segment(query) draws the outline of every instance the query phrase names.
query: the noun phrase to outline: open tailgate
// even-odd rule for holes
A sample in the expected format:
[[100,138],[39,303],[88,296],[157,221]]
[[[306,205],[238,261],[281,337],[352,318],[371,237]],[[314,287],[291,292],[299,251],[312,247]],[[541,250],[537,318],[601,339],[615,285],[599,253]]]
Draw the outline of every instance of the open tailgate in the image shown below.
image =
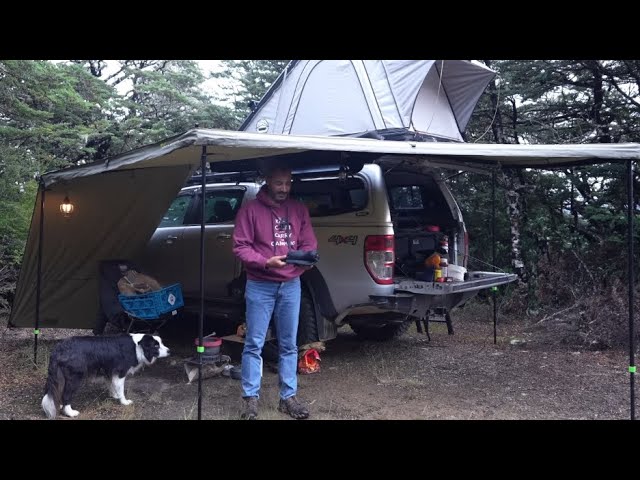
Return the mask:
[[477,294],[480,290],[512,282],[518,279],[516,274],[477,271],[468,273],[468,280],[444,283],[420,281],[405,277],[396,277],[395,282],[395,293],[391,295],[371,295],[370,298],[378,308],[392,311],[396,311],[420,318],[424,317],[430,308],[444,308],[451,309],[465,302]]
[[513,274],[492,272],[473,271],[468,273],[468,280],[455,282],[425,282],[403,277],[398,277],[395,290],[401,292],[407,292],[425,295],[444,295],[456,293],[475,291],[512,282],[517,279],[517,275]]

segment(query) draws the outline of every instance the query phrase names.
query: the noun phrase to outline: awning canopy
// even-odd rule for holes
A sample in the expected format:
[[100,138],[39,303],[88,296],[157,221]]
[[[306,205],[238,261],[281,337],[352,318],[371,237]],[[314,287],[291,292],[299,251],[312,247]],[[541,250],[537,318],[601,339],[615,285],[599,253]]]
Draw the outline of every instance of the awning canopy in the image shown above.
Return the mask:
[[421,157],[426,163],[456,169],[464,169],[465,165],[489,169],[498,167],[551,168],[593,163],[627,160],[637,160],[640,156],[640,144],[631,143],[619,144],[579,144],[545,145],[450,143],[390,141],[363,138],[283,135],[266,135],[235,131],[194,129],[182,135],[149,145],[103,161],[47,173],[43,177],[47,187],[59,182],[68,182],[76,178],[91,176],[117,170],[125,170],[164,167],[187,166],[194,169],[199,164],[203,146],[207,147],[208,161],[212,163],[229,162],[313,151],[342,152],[346,154],[405,155]]
[[[640,159],[640,144],[530,145],[510,145],[406,142],[344,137],[269,135],[232,131],[194,129],[183,134],[103,161],[48,173],[43,176],[45,191],[41,289],[41,327],[90,328],[95,324],[98,308],[98,262],[105,259],[120,258],[135,258],[145,246],[172,201],[191,174],[199,167],[204,146],[213,170],[234,171],[255,168],[262,159],[283,155],[294,162],[303,160],[309,165],[353,160],[372,161],[382,157],[389,160],[407,158],[432,167],[489,171],[501,167],[551,168],[602,162],[614,162]],[[10,320],[11,325],[30,328],[35,323],[37,265],[39,238],[41,189],[37,197]],[[58,207],[67,195],[75,205],[73,216],[64,219]]]

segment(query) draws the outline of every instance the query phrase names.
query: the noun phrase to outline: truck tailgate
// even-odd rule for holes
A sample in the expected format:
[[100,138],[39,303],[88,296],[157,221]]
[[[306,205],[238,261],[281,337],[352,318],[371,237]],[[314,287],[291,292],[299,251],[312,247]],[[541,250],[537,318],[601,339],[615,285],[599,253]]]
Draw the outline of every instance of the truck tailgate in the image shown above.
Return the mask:
[[480,290],[512,282],[518,278],[516,274],[488,272],[469,272],[467,281],[441,283],[420,281],[405,277],[396,277],[395,282],[395,293],[391,295],[370,295],[370,299],[378,308],[389,311],[394,311],[419,318],[424,318],[429,310],[433,308],[444,308],[451,309],[467,301],[477,294]]
[[516,274],[477,271],[468,273],[468,280],[455,282],[445,282],[441,283],[420,281],[404,277],[397,277],[395,284],[395,290],[399,292],[405,292],[426,295],[444,295],[479,290],[515,281],[518,278]]

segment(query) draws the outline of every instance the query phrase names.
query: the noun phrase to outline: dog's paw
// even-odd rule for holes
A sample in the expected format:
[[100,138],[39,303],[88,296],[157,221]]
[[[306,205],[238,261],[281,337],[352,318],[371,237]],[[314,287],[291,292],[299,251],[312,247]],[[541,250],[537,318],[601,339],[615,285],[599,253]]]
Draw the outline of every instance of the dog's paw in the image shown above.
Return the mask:
[[123,398],[124,399],[120,399],[120,403],[123,405],[129,405],[133,403],[133,402],[134,401]]
[[70,405],[65,405],[62,411],[63,414],[69,417],[75,417],[79,415],[79,411],[75,410],[72,409]]

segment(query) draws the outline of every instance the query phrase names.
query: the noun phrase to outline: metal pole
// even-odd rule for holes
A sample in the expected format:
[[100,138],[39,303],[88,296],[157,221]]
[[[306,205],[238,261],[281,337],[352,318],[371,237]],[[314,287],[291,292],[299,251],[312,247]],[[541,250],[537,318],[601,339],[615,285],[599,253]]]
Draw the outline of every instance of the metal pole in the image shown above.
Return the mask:
[[[496,174],[494,171],[492,174],[492,266],[494,273],[496,270]],[[493,313],[493,328],[494,344],[497,344],[497,308],[496,297],[497,287],[492,287]]]
[[629,362],[630,384],[630,416],[631,420],[635,420],[635,373],[636,369],[634,355],[635,346],[634,329],[634,252],[633,244],[634,240],[634,203],[633,184],[634,180],[633,167],[633,161],[627,161],[627,171],[628,183],[627,187],[628,201],[628,285],[628,304],[629,326]]
[[44,217],[45,186],[42,178],[39,179],[39,188],[41,197],[40,208],[39,231],[38,257],[37,264],[37,274],[36,297],[36,313],[34,333],[34,365],[37,366],[37,354],[40,319],[41,281],[42,271],[41,273],[42,265],[43,237]]
[[207,158],[206,146],[203,146],[201,157],[201,173],[202,177],[201,186],[201,219],[200,242],[200,306],[199,329],[199,340],[197,349],[198,357],[198,420],[201,420],[202,408],[202,353],[204,352],[203,337],[204,307],[204,291],[205,269],[205,217],[206,195],[206,156]]

